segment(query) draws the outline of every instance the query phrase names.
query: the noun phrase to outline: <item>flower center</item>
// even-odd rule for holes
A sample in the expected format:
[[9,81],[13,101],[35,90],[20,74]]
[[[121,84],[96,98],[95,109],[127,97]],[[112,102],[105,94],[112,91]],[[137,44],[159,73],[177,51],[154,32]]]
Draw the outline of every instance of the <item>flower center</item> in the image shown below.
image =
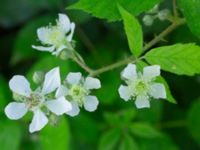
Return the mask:
[[131,90],[132,88],[134,92],[134,95],[137,95],[135,96],[140,95],[146,95],[148,93],[148,89],[149,89],[148,83],[143,80],[140,79],[140,80],[133,82],[131,86]]
[[73,85],[70,90],[69,93],[69,94],[73,100],[77,101],[79,105],[82,105],[83,104],[83,100],[85,96],[86,94],[87,96],[88,91],[83,87],[79,85]]
[[44,101],[44,96],[40,95],[42,94],[36,93],[31,93],[29,99],[27,99],[26,104],[28,108],[28,109],[33,110],[37,108],[42,106],[42,104]]
[[59,47],[62,43],[63,45],[64,38],[65,40],[65,35],[59,28],[55,26],[56,27],[52,27],[51,32],[49,36],[49,39],[51,42],[52,43],[57,47]]

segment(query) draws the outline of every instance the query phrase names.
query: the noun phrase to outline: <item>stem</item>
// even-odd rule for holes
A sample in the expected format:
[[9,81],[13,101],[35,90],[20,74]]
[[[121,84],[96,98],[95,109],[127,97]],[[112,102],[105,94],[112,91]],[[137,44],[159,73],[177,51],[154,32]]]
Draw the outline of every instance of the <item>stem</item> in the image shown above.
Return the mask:
[[106,66],[94,71],[91,75],[90,73],[91,76],[95,76],[108,71],[119,67],[127,64],[133,62],[137,61],[136,60],[132,55],[131,57],[129,57],[126,59],[122,60],[110,65]]
[[175,18],[178,18],[179,14],[178,13],[177,7],[176,0],[173,0],[173,13]]
[[179,26],[185,24],[186,20],[185,22],[185,19],[180,19],[176,21],[175,21],[168,27],[162,32],[147,44],[144,46],[144,49],[143,53],[144,55],[144,51],[145,53],[146,51],[157,43],[170,33],[174,30]]
[[90,74],[93,74],[94,71],[85,64],[80,61],[78,61],[80,60],[75,57],[70,58],[75,62],[82,68]]

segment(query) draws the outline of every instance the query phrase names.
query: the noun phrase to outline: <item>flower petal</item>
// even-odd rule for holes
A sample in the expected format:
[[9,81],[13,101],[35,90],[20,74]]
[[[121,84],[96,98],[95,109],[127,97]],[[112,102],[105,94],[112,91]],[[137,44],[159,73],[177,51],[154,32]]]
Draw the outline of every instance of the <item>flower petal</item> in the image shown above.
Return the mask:
[[67,37],[67,41],[71,42],[72,40],[75,28],[75,24],[73,23],[71,23],[71,31],[69,35]]
[[10,103],[6,106],[5,111],[6,116],[10,119],[15,120],[17,120],[21,118],[26,114],[28,110],[25,105],[26,104],[22,103],[21,103],[14,102]]
[[135,103],[137,108],[139,109],[142,108],[149,108],[150,106],[149,97],[147,96],[137,96]]
[[44,94],[48,94],[52,92],[57,89],[60,85],[61,83],[60,79],[61,81],[60,76],[59,67],[57,67],[51,70],[47,73],[46,73],[44,82],[42,90],[43,95]]
[[160,66],[158,65],[152,65],[154,66],[150,66],[144,67],[143,71],[143,75],[145,79],[149,81],[150,80],[151,80],[156,77],[160,75]]
[[101,86],[100,80],[96,78],[91,77],[87,77],[85,80],[84,87],[88,89],[99,89]]
[[23,96],[27,96],[27,97],[30,95],[31,91],[30,84],[24,76],[16,75],[9,81],[9,86],[10,88],[13,92]]
[[62,85],[57,89],[56,94],[56,98],[63,96],[66,96],[68,93],[68,89],[64,86]]
[[45,102],[46,105],[49,110],[57,115],[61,115],[67,112],[72,110],[72,106],[70,102],[69,102],[63,97],[61,97],[55,100],[50,100]]
[[37,35],[40,41],[45,44],[52,44],[50,40],[49,39],[51,33],[51,29],[47,27],[42,27],[38,29],[37,30]]
[[80,110],[78,104],[75,102],[71,102],[72,108],[72,110],[65,113],[73,117],[79,114]]
[[61,45],[58,49],[55,49],[57,50],[53,52],[52,55],[59,56],[59,55],[61,52],[62,51],[67,47],[65,45]]
[[99,103],[99,102],[96,96],[86,96],[85,99],[84,103],[84,107],[87,111],[92,112],[96,110]]
[[134,64],[128,64],[128,65],[122,72],[122,77],[126,79],[132,79],[136,77],[137,77],[136,65]]
[[70,28],[70,21],[68,16],[64,14],[58,14],[59,18],[58,20],[58,24],[65,33],[69,32]]
[[38,46],[32,45],[32,48],[36,49],[40,51],[44,51],[53,52],[55,48],[55,46],[47,47],[42,46]]
[[121,85],[118,90],[120,97],[126,101],[128,101],[131,97],[131,92],[128,87],[128,86]]
[[43,112],[39,109],[35,111],[34,114],[31,124],[29,126],[29,132],[32,133],[40,130],[48,123],[48,119]]
[[163,84],[157,83],[155,83],[151,85],[150,92],[149,94],[153,97],[157,99],[162,98],[166,98],[167,97],[166,94],[165,86]]
[[73,84],[78,84],[80,81],[82,77],[82,74],[80,72],[74,73],[72,72],[68,74],[66,79],[68,83]]

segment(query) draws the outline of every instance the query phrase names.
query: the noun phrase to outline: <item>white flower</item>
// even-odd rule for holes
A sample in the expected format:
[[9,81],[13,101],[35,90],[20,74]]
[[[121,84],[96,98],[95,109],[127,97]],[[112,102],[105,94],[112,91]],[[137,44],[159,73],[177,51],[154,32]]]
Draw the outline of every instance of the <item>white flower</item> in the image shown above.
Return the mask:
[[29,111],[33,112],[33,118],[29,128],[30,133],[41,130],[48,122],[48,119],[44,112],[49,112],[49,111],[57,115],[61,115],[68,111],[70,111],[72,108],[71,104],[67,101],[66,101],[64,97],[60,97],[55,99],[54,97],[52,98],[50,94],[56,90],[60,85],[60,78],[59,69],[58,67],[51,70],[47,73],[46,73],[44,82],[42,88],[38,88],[37,90],[33,91],[31,90],[30,85],[26,78],[24,76],[16,75],[10,80],[9,85],[9,86],[13,93],[18,95],[18,97],[19,97],[17,102],[12,102],[7,105],[5,109],[5,113],[7,117],[13,120],[17,120],[21,118]]
[[121,98],[127,101],[131,99],[134,99],[137,108],[141,108],[150,107],[150,98],[152,97],[156,99],[162,98],[166,98],[166,94],[165,87],[163,84],[155,82],[156,77],[160,75],[160,66],[157,65],[144,67],[143,72],[143,74],[139,72],[138,74],[136,70],[136,65],[132,64],[130,64],[123,70],[122,75],[122,77],[125,81],[127,85],[128,86],[121,85],[118,90]]
[[39,39],[43,45],[45,45],[45,47],[43,46],[32,46],[33,48],[42,51],[46,51],[50,52],[54,55],[58,56],[63,49],[68,48],[69,48],[70,43],[72,40],[73,35],[74,33],[75,25],[73,22],[71,23],[68,17],[64,14],[58,14],[59,17],[55,26],[50,25],[45,27],[42,27],[37,30],[37,34]]
[[83,78],[81,73],[77,72],[79,73],[69,73],[66,78],[66,82],[59,88],[58,89],[56,93],[57,97],[63,96],[67,97],[65,98],[70,101],[72,105],[72,110],[65,113],[71,116],[75,116],[79,114],[80,109],[78,108],[83,106],[87,111],[91,112],[96,110],[99,103],[99,102],[96,96],[94,96],[90,95],[90,90],[93,89],[99,89],[101,86],[100,82],[98,79],[91,77],[86,77],[86,79]]

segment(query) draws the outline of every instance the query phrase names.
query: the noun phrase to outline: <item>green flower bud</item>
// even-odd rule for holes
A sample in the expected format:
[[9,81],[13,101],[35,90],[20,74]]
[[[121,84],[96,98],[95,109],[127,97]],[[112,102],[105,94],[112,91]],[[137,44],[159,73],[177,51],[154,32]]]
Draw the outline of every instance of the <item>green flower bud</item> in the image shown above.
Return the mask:
[[33,80],[36,84],[40,84],[43,83],[45,74],[43,71],[37,71],[35,72],[34,72],[33,76]]
[[149,26],[151,26],[152,25],[154,21],[154,17],[150,15],[145,15],[142,20],[143,20],[144,25]]
[[164,9],[164,10],[159,11],[158,16],[158,18],[162,21],[166,20],[169,16],[170,15],[170,11],[168,9]]

